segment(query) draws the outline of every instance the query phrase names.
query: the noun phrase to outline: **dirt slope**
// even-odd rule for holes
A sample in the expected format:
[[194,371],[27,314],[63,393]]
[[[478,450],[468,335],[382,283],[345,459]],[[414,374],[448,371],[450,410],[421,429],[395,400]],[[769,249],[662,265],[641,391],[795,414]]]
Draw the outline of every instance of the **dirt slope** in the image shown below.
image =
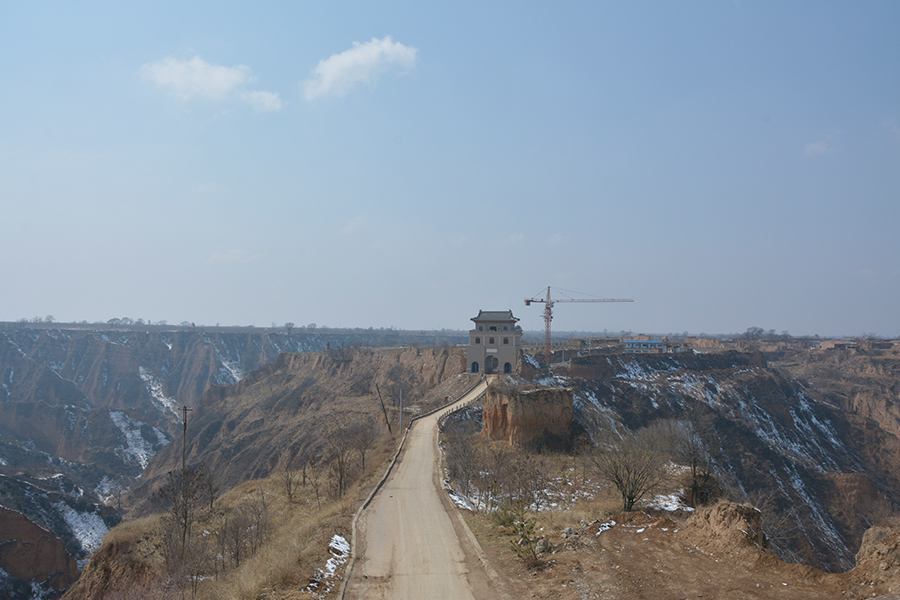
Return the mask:
[[[471,376],[461,375],[461,356],[458,350],[447,348],[421,351],[412,348],[404,350],[343,350],[324,353],[282,354],[273,364],[254,371],[235,386],[211,388],[201,399],[189,417],[187,464],[205,462],[219,485],[226,489],[242,481],[268,476],[284,451],[297,455],[316,456],[324,451],[327,436],[334,427],[345,423],[366,422],[383,428],[384,418],[375,386],[379,387],[395,429],[399,413],[394,402],[400,398],[390,393],[399,385],[403,386],[405,420],[418,410],[443,403],[456,388],[470,385]],[[181,444],[176,442],[163,449],[149,464],[135,495],[142,497],[170,470],[181,465]]]

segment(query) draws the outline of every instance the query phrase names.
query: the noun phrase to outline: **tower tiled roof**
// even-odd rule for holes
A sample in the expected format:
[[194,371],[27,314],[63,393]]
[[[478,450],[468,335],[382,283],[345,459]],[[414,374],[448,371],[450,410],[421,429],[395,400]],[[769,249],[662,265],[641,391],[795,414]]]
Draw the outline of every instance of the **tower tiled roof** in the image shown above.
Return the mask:
[[502,311],[486,311],[480,310],[478,315],[470,320],[474,322],[514,322],[520,320],[513,316],[512,310]]

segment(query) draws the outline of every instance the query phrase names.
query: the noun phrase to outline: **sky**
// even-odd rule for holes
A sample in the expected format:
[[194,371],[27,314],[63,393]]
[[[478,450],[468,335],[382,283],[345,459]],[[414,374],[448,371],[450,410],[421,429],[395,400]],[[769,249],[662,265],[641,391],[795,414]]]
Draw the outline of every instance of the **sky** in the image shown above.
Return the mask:
[[900,2],[772,1],[624,2],[219,2],[0,2],[0,321],[51,315],[58,321],[105,321],[114,317],[214,325],[316,324],[320,326],[468,330],[479,310],[513,310],[524,330],[542,330],[542,306],[522,302],[553,287],[553,298],[630,298],[634,303],[556,304],[552,326],[559,330],[726,333],[758,327],[799,335],[900,335]]

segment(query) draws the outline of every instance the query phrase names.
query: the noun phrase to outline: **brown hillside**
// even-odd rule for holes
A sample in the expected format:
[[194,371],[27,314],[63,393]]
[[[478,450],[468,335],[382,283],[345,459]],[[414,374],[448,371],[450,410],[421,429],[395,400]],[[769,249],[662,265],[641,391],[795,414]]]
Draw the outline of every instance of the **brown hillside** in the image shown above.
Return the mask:
[[883,430],[900,437],[900,348],[894,347],[885,350],[862,346],[858,348],[794,352],[772,362],[772,366],[789,372],[791,376],[804,382],[816,398],[828,402],[856,415],[876,421]]
[[67,551],[64,543],[50,532],[33,523],[21,513],[0,506],[0,567],[11,576],[23,581],[35,581],[60,594],[78,578],[79,572],[74,559]]
[[[396,435],[399,391],[403,387],[404,423],[415,413],[444,403],[448,396],[474,384],[477,376],[461,375],[462,358],[459,350],[447,348],[422,351],[413,348],[404,350],[342,349],[325,353],[283,354],[272,364],[251,373],[237,385],[225,387],[215,386],[206,392],[190,415],[187,445],[187,464],[205,462],[217,484],[227,489],[242,481],[268,476],[284,451],[294,455],[316,456],[322,453],[328,433],[336,426],[356,422],[371,423],[383,429],[384,418],[375,387],[380,389]],[[154,457],[143,476],[144,485],[136,491],[138,497],[144,496],[162,475],[180,466],[182,444],[177,440]]]

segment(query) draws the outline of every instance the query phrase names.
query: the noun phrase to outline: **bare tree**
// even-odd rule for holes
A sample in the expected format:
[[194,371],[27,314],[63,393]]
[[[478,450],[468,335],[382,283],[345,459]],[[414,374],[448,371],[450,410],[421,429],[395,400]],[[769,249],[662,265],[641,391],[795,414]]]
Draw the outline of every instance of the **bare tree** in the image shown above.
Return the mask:
[[177,533],[180,540],[180,546],[182,550],[186,549],[190,536],[192,527],[197,515],[205,506],[212,495],[210,491],[213,487],[204,465],[202,464],[186,468],[182,471],[169,471],[165,484],[150,496],[151,502],[164,510],[168,519]]
[[611,429],[600,432],[597,436],[598,443],[589,457],[591,469],[600,478],[614,485],[622,497],[622,509],[626,512],[633,510],[635,503],[663,482],[667,474],[667,454],[661,444],[659,432],[646,428],[633,432],[626,430],[621,432]]
[[341,498],[349,484],[350,476],[350,458],[353,447],[349,426],[345,423],[339,423],[332,427],[327,437],[331,470],[334,480],[334,494],[335,498]]
[[366,467],[366,454],[373,445],[377,437],[377,431],[374,423],[371,420],[367,421],[360,421],[351,426],[349,431],[353,448],[359,453],[361,471],[365,473]]
[[230,510],[223,513],[216,531],[217,549],[224,570],[229,560],[233,569],[237,569],[242,563],[256,553],[266,542],[272,530],[272,525],[267,501],[263,492],[259,490],[257,494]]
[[674,436],[673,441],[674,458],[677,463],[687,466],[690,470],[691,476],[691,484],[688,496],[688,502],[690,506],[694,507],[709,500],[710,492],[708,488],[713,471],[712,458],[696,425],[693,420],[680,420],[674,423],[673,432]]
[[471,485],[479,469],[478,453],[476,448],[474,436],[455,431],[448,431],[444,438],[444,453],[448,468],[450,478],[456,481],[463,495],[468,496],[471,490]]
[[293,504],[294,498],[294,494],[301,479],[301,475],[305,476],[305,470],[302,474],[298,466],[298,458],[292,455],[291,450],[285,450],[280,459],[277,466],[277,475],[283,486],[289,502]]
[[537,510],[547,497],[545,492],[549,478],[547,466],[542,458],[531,453],[516,453],[508,463],[506,470],[505,484],[507,500],[510,504],[520,506],[529,510]]
[[322,483],[322,476],[325,465],[321,457],[313,457],[307,461],[304,468],[306,473],[308,473],[308,479],[313,488],[316,498],[317,508],[320,508],[321,487]]
[[[389,369],[386,375],[385,390],[395,406],[399,404],[401,397],[405,398],[409,398],[414,387],[414,375],[407,369],[400,364],[396,364]],[[408,403],[405,399],[404,403]]]

